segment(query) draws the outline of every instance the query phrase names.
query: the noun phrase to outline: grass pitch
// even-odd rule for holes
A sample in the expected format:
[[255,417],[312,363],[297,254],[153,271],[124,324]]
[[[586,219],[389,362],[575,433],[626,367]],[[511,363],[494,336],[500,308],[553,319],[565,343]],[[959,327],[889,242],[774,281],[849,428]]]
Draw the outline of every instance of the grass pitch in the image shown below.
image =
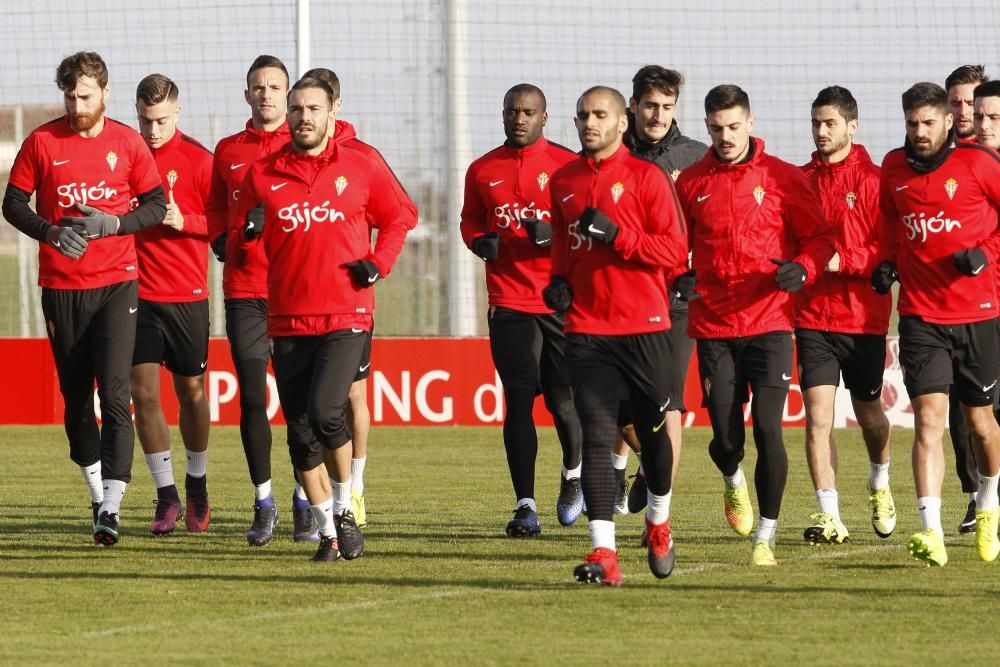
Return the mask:
[[[689,428],[672,508],[678,565],[670,579],[658,581],[647,572],[639,514],[618,519],[618,541],[625,581],[619,589],[575,584],[570,573],[590,548],[585,522],[562,529],[553,516],[560,456],[552,429],[541,431],[537,497],[543,529],[540,539],[513,542],[502,535],[514,504],[498,428],[375,428],[366,476],[369,519],[363,559],[318,565],[309,561],[315,546],[291,541],[291,477],[281,428],[275,428],[275,490],[282,515],[276,540],[263,549],[248,548],[244,535],[251,518],[252,497],[237,428],[213,428],[208,477],[214,516],[209,534],[153,537],[148,533],[154,490],[137,446],[135,476],[123,506],[123,541],[112,550],[94,546],[89,533],[89,508],[79,471],[68,461],[62,428],[0,427],[0,578],[2,594],[0,665],[117,665],[470,664],[938,664],[985,660],[1000,647],[995,628],[1000,565],[978,562],[972,536],[955,533],[966,504],[951,470],[947,478],[943,513],[951,562],[944,569],[926,569],[907,555],[904,540],[919,527],[909,462],[911,432],[897,429],[891,479],[900,517],[894,537],[882,541],[871,531],[866,503],[867,467],[858,431],[839,431],[842,514],[852,536],[846,545],[810,547],[800,537],[816,504],[804,459],[802,430],[785,432],[791,468],[776,549],[780,567],[752,570],[748,565],[750,542],[731,533],[722,514],[721,481],[707,455],[708,431]],[[752,471],[754,451],[749,449],[743,469]],[[182,455],[176,477],[183,480]]]

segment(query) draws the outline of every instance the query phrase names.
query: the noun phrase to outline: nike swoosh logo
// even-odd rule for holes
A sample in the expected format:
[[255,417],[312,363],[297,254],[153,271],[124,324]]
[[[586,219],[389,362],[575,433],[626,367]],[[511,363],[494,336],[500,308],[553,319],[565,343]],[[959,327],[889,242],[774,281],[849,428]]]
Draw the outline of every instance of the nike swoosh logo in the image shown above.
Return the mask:
[[170,460],[170,458],[171,457],[167,456],[162,459],[165,462]]
[[289,183],[285,182],[280,184],[272,185],[270,190],[275,191],[287,185]]
[[906,185],[902,185],[904,186],[898,186],[894,189],[898,192],[908,188],[910,186]]
[[132,314],[136,313],[137,311],[137,307],[130,307],[129,309],[129,313]]
[[248,225],[247,229],[254,229],[254,224],[252,221],[248,221],[247,225]]
[[697,196],[697,203],[701,203],[713,195],[709,194],[707,195],[701,195]]
[[880,394],[882,390],[882,385],[879,386],[879,387],[869,393],[873,396]]
[[790,381],[791,380],[791,376],[788,374],[783,373],[782,375],[782,379],[786,381]]
[[972,274],[973,276],[977,275],[984,269],[986,265],[984,264],[983,264],[973,270]]
[[664,412],[669,405],[670,403],[670,398],[667,399],[667,400],[659,409],[660,412]]
[[367,370],[370,366],[371,365],[370,362],[369,363],[361,367],[359,367],[359,372],[363,372]]
[[207,364],[207,360],[200,364],[200,367],[204,369],[205,368]]
[[375,282],[379,279],[379,275],[377,272],[376,274],[368,278],[368,283],[371,284]]
[[575,193],[572,193],[562,198],[561,202],[567,202],[567,201],[575,196]]
[[70,160],[53,160],[53,166],[60,166],[66,164],[70,162]]
[[989,391],[996,386],[997,382],[997,380],[996,379],[993,383],[988,386],[983,387],[983,391]]
[[99,471],[95,470],[94,470],[89,472],[90,475],[94,475]]
[[237,164],[231,164],[230,167],[231,171],[239,168],[245,166],[246,163],[241,163]]
[[490,187],[494,187],[504,182],[504,178],[500,180],[496,181],[490,181],[489,183]]
[[659,432],[665,425],[665,417],[664,420],[660,422],[657,426],[653,427],[652,432],[655,433]]
[[602,236],[605,234],[602,230],[595,228],[593,224],[590,224],[587,230],[589,233],[598,235]]
[[363,329],[355,328],[353,328],[351,329],[352,333],[358,333],[363,332]]

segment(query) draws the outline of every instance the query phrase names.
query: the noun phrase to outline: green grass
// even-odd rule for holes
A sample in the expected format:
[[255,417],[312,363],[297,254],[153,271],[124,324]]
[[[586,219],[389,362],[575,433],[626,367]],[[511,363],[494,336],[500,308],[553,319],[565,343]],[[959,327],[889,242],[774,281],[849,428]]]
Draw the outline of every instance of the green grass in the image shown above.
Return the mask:
[[[561,529],[553,516],[559,462],[553,430],[542,431],[538,498],[544,527],[541,539],[513,542],[501,536],[513,502],[498,428],[375,428],[366,478],[369,519],[365,557],[349,563],[315,564],[308,560],[315,547],[290,540],[290,517],[283,513],[278,537],[264,549],[250,549],[243,538],[250,518],[251,493],[236,428],[214,428],[209,466],[214,518],[208,535],[148,536],[153,489],[140,453],[123,510],[123,541],[110,551],[90,543],[88,503],[78,471],[69,463],[61,428],[0,427],[0,588],[2,595],[0,665],[126,665],[435,664],[874,664],[982,662],[1000,646],[993,626],[1000,583],[1000,565],[978,562],[972,537],[954,533],[966,505],[949,470],[944,511],[950,562],[944,569],[925,569],[906,554],[905,538],[919,527],[909,466],[910,431],[897,431],[892,476],[900,519],[895,536],[881,541],[871,532],[865,501],[867,468],[858,432],[841,431],[841,503],[852,541],[838,547],[808,547],[800,537],[815,503],[802,451],[802,430],[786,432],[791,469],[777,545],[779,568],[754,570],[748,566],[749,542],[728,530],[721,511],[721,482],[706,453],[709,432],[689,429],[673,503],[673,524],[678,556],[675,574],[663,582],[651,577],[638,544],[641,517],[620,518],[618,537],[625,582],[620,589],[576,585],[570,573],[590,548],[585,523]],[[275,485],[282,512],[289,506],[290,480],[282,428],[275,428]],[[751,471],[755,454],[750,448],[744,468]]]

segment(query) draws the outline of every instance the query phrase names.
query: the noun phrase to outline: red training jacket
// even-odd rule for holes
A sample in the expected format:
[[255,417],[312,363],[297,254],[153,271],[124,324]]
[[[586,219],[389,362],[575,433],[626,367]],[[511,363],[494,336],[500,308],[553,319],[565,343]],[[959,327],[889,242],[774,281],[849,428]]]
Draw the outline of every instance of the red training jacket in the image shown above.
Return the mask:
[[[573,292],[573,301],[565,321],[565,332],[603,335],[642,334],[670,329],[669,305],[664,282],[665,271],[684,263],[687,258],[687,242],[684,222],[670,176],[654,163],[635,157],[623,143],[614,154],[598,163],[590,157],[578,157],[554,173],[551,185],[553,238],[551,274],[566,278]],[[587,207],[598,208],[620,228],[613,245],[581,235],[579,218]]]
[[689,335],[701,339],[743,337],[772,332],[793,330],[794,296],[779,289],[774,279],[777,268],[772,259],[793,260],[803,265],[807,274],[807,285],[814,283],[834,253],[834,229],[822,214],[817,193],[798,168],[766,153],[763,139],[750,137],[753,152],[749,160],[736,164],[719,161],[714,150],[709,150],[701,160],[682,172],[677,182],[677,190],[688,225],[692,252],[692,268],[697,270],[698,291],[704,296],[689,304]]
[[[348,328],[370,331],[374,306],[373,288],[356,288],[344,264],[365,258],[378,265],[381,277],[388,275],[401,250],[412,219],[396,197],[389,173],[372,158],[350,147],[329,140],[326,150],[316,157],[294,151],[291,145],[253,165],[242,183],[227,242],[228,257],[237,267],[260,246],[268,262],[268,332],[270,336],[315,335]],[[264,231],[256,241],[248,241],[242,231],[245,212],[263,202],[266,218]],[[369,224],[379,231],[373,252]]]
[[801,168],[819,194],[825,218],[832,223],[836,234],[836,251],[840,256],[840,270],[836,272],[823,272],[813,284],[802,289],[796,297],[796,326],[804,328],[837,333],[886,335],[892,304],[891,294],[879,295],[871,287],[870,276],[876,265],[879,224],[879,167],[874,164],[864,146],[855,143],[843,161],[831,164],[824,163],[817,152],[813,153],[812,160]]
[[170,140],[152,153],[165,190],[168,204],[173,199],[184,218],[183,228],[179,231],[161,223],[136,234],[135,242],[139,263],[139,298],[159,302],[194,302],[208,298],[207,273],[208,248],[207,219],[205,213],[205,206],[209,196],[212,174],[212,153],[195,140],[178,130]]
[[[944,163],[931,171],[922,173],[910,167],[903,147],[891,151],[884,157],[881,178],[882,235],[886,240],[884,258],[894,263],[899,274],[900,292],[897,308],[901,315],[915,315],[930,323],[955,324],[976,322],[996,317],[998,312],[996,265],[1000,252],[997,208],[1000,203],[1000,156],[987,147],[972,143],[955,143]],[[971,247],[983,248],[989,263],[977,276],[967,277],[955,268],[953,253]]]
[[466,246],[470,248],[474,238],[496,231],[500,234],[499,254],[496,259],[485,264],[486,282],[489,305],[509,308],[528,313],[550,313],[550,309],[544,304],[541,293],[548,283],[551,271],[550,247],[538,247],[530,238],[520,222],[521,218],[532,217],[551,223],[550,182],[553,174],[563,165],[580,157],[568,149],[541,138],[526,148],[517,149],[504,145],[494,149],[472,163],[466,173],[464,204],[461,215],[460,230]]
[[[215,152],[210,198],[207,207],[209,241],[213,240],[226,231],[239,194],[239,188],[253,163],[276,152],[289,143],[290,132],[286,121],[275,131],[267,132],[254,129],[251,121],[247,121],[245,129],[218,142]],[[266,259],[262,252],[252,249],[244,264],[237,268],[227,261],[223,271],[223,291],[226,299],[245,298],[267,298],[267,270]]]
[[[129,212],[131,198],[150,192],[161,185],[151,153],[140,135],[130,127],[106,117],[104,127],[96,137],[83,138],[70,128],[67,118],[63,116],[39,127],[26,138],[15,160],[9,176],[9,183],[28,193],[36,193],[36,213],[54,225],[63,217],[82,215],[75,206],[83,203],[110,214],[121,216]],[[133,234],[110,236],[91,241],[80,259],[70,259],[45,243],[39,243],[39,286],[58,289],[90,289],[137,279],[137,262]]]

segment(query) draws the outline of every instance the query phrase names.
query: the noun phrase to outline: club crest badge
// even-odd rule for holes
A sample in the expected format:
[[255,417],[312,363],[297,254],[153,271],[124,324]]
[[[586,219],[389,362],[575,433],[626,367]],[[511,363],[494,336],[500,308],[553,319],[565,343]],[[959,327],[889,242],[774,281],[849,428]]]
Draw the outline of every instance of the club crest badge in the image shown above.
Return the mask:
[[765,195],[765,191],[762,186],[758,186],[753,190],[753,195],[759,207],[762,204]]
[[166,179],[170,190],[173,190],[175,185],[178,179],[178,173],[174,170],[170,170],[167,174]]
[[348,185],[348,180],[343,176],[338,176],[335,181],[335,186],[338,196],[341,195]]
[[616,182],[611,188],[611,192],[613,200],[616,205],[624,192],[624,185],[620,182]]
[[549,175],[545,172],[541,172],[537,177],[537,182],[539,186],[540,190],[544,191],[545,188],[549,180]]
[[109,167],[113,172],[117,164],[118,157],[113,151],[109,151],[105,157]]
[[672,180],[676,182],[681,172],[682,171],[678,169],[674,169],[671,173],[671,176]]
[[853,210],[857,199],[856,195],[853,191],[847,193],[845,197],[846,202],[849,209]]
[[946,182],[944,186],[950,200],[953,199],[958,187],[958,183],[956,179],[950,177]]

